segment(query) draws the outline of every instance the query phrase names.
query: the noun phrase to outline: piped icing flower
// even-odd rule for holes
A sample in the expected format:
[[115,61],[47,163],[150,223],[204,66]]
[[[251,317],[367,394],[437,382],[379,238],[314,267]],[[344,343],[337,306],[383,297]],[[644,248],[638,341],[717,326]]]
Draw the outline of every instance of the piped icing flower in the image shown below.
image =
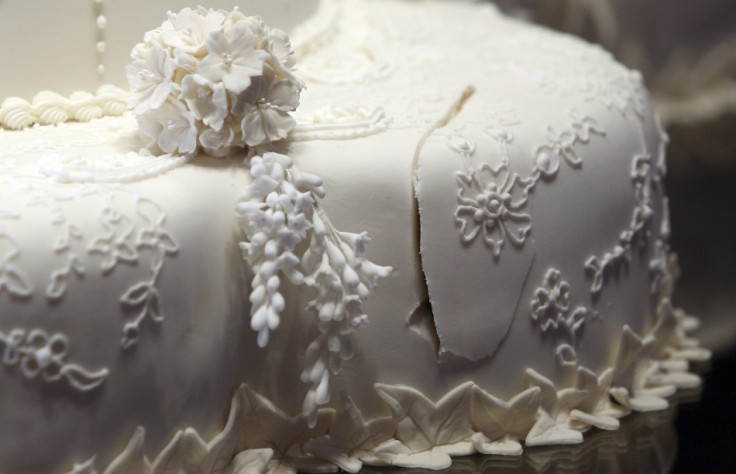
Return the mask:
[[238,11],[209,10],[202,7],[169,14],[169,19],[158,28],[146,34],[144,41],[134,48],[131,55],[134,61],[125,68],[132,91],[129,104],[139,123],[141,132],[149,141],[149,148],[156,148],[166,153],[181,154],[193,153],[200,149],[217,156],[225,155],[233,147],[258,146],[284,139],[296,124],[290,113],[298,107],[303,81],[291,71],[294,64],[289,38],[282,30],[267,28],[259,18],[246,16]]

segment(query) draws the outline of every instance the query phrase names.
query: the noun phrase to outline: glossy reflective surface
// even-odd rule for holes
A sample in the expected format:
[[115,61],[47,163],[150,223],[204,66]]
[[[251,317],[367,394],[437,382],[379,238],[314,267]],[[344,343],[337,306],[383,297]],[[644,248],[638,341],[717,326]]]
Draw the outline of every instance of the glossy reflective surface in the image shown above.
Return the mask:
[[588,433],[583,444],[570,446],[528,448],[521,457],[473,456],[455,458],[452,467],[443,471],[431,471],[420,469],[402,469],[370,468],[360,472],[385,474],[432,473],[452,474],[499,473],[538,473],[557,472],[574,473],[581,472],[612,473],[669,473],[675,461],[677,441],[673,426],[673,416],[674,410],[671,408],[665,411],[645,414],[635,414],[622,420],[621,429],[614,432],[606,432],[598,430]]
[[680,474],[701,472],[714,473],[736,473],[736,353],[732,352],[714,359],[704,377],[704,383],[699,400],[695,403],[681,403],[676,415],[675,426],[678,438],[677,458],[672,473]]

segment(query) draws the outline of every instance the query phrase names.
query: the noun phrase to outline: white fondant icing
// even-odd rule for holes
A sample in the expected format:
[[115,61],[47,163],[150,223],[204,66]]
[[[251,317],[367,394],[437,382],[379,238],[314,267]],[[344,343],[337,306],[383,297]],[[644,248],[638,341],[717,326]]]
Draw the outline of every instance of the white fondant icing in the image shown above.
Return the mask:
[[[687,362],[708,357],[687,334],[695,321],[669,304],[675,272],[668,250],[667,204],[663,192],[664,139],[637,74],[622,68],[600,49],[502,18],[491,6],[439,2],[325,0],[317,15],[292,37],[301,74],[310,81],[301,98],[292,139],[217,159],[202,154],[153,156],[144,150],[132,115],[113,116],[93,96],[74,96],[83,106],[73,110],[59,96],[43,93],[39,104],[13,99],[0,109],[0,332],[34,327],[69,340],[69,353],[55,360],[105,381],[81,397],[63,384],[23,384],[10,364],[1,370],[0,426],[14,437],[1,436],[0,471],[94,472],[94,466],[107,466],[106,472],[163,472],[193,465],[202,470],[276,471],[358,469],[364,464],[443,468],[456,456],[475,452],[517,454],[526,445],[579,442],[589,426],[612,430],[626,411],[662,408],[675,388],[700,384],[687,370]],[[124,7],[109,0],[100,5],[86,27],[104,36],[105,49],[89,63],[105,66],[105,81],[124,42],[128,51],[142,36],[122,31],[130,15],[157,26],[164,18],[160,1],[137,2]],[[269,261],[257,234],[265,228],[284,239],[308,284],[252,282]],[[276,317],[254,326],[270,331],[268,348],[260,348],[250,325],[256,317],[261,286]],[[360,276],[385,277],[369,299],[349,269]],[[27,98],[40,89],[69,94],[60,83],[12,94]],[[94,90],[83,81],[98,70],[74,70],[81,89]],[[551,293],[558,292],[555,315],[541,312]],[[32,123],[88,120],[92,122],[27,127]],[[279,207],[292,221],[261,215]],[[314,2],[282,2],[286,5],[312,10]],[[273,189],[263,184],[266,168],[273,174]],[[408,320],[425,322],[422,337]],[[395,268],[390,276],[368,261]],[[371,324],[352,331],[366,313]],[[363,236],[335,230],[367,231],[372,243]],[[20,7],[12,1],[0,4],[0,11]],[[299,226],[299,215],[307,215],[310,226]],[[45,447],[28,456],[28,445]],[[279,155],[280,168],[266,162]],[[301,374],[312,386],[295,383]],[[546,278],[554,268],[561,280]],[[103,37],[88,42],[94,51]],[[104,31],[95,21],[104,14]]]

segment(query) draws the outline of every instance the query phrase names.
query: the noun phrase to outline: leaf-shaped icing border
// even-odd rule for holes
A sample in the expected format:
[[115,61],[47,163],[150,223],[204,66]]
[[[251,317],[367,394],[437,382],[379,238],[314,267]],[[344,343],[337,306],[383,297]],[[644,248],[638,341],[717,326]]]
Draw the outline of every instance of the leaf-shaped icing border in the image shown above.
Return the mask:
[[449,446],[468,443],[474,433],[470,415],[473,382],[466,382],[448,393],[435,403],[414,388],[408,386],[376,384],[375,388],[383,400],[390,406],[397,432],[396,437],[414,453],[424,452],[438,446]]
[[[354,473],[364,464],[389,465],[425,469],[445,469],[452,464],[451,456],[479,453],[514,455],[521,454],[520,439],[525,438],[526,446],[579,443],[583,440],[582,432],[593,426],[606,430],[618,429],[618,419],[632,410],[646,411],[668,407],[665,397],[674,392],[674,385],[658,385],[656,375],[661,373],[662,362],[652,358],[651,353],[658,328],[669,326],[665,322],[655,326],[645,339],[624,326],[616,364],[597,374],[579,365],[574,385],[557,388],[551,380],[531,369],[526,372],[529,387],[507,401],[497,398],[472,382],[461,383],[435,403],[415,388],[402,385],[375,384],[375,388],[393,415],[389,418],[380,417],[367,421],[349,397],[343,397],[343,408],[337,416],[333,409],[319,408],[315,427],[309,428],[309,417],[303,413],[290,417],[272,402],[243,384],[234,395],[227,423],[222,431],[207,444],[190,427],[177,433],[152,463],[143,454],[143,427],[136,430],[124,451],[111,463],[105,473],[132,472],[159,474],[182,465],[199,468],[203,472],[295,472],[300,469],[330,473],[339,467]],[[691,319],[679,316],[676,320],[678,331],[685,333],[695,327]],[[75,467],[73,473],[94,473],[94,457]],[[697,361],[702,354],[668,350],[665,357],[693,355]]]
[[478,451],[485,454],[508,455],[519,455],[522,451],[522,447],[518,440],[524,439],[535,423],[537,413],[541,404],[541,389],[537,387],[532,387],[522,392],[506,402],[490,394],[474,385],[473,389],[473,404],[472,413],[473,425],[480,432],[473,436],[473,443]]
[[349,396],[343,395],[342,402],[343,410],[337,413],[328,434],[313,439],[306,443],[305,449],[309,452],[320,458],[328,460],[348,472],[357,472],[361,469],[363,462],[374,463],[380,462],[379,458],[372,453],[373,449],[393,438],[395,430],[392,418],[386,417],[366,421]]

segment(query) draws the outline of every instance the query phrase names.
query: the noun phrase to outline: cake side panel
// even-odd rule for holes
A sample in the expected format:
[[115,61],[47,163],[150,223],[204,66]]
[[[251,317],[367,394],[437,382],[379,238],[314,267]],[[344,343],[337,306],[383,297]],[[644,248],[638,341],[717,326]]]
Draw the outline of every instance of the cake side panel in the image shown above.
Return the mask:
[[[0,424],[6,428],[0,453],[0,467],[11,472],[56,472],[96,455],[102,461],[117,456],[138,425],[146,428],[146,450],[158,452],[176,430],[191,427],[208,437],[218,431],[231,396],[241,382],[258,378],[250,372],[263,356],[249,327],[244,264],[237,244],[240,230],[231,218],[236,200],[250,179],[236,158],[226,161],[200,157],[196,164],[182,166],[162,176],[132,184],[54,183],[36,171],[48,151],[38,137],[23,145],[25,133],[1,135],[2,164],[15,163],[0,172],[3,290],[0,294],[1,335],[5,355],[0,373],[4,387],[0,403]],[[109,149],[79,146],[74,150],[93,161],[108,157]],[[50,132],[64,137],[67,153],[74,132],[61,127]],[[27,456],[28,446],[44,446],[43,455]],[[112,147],[122,151],[117,141]]]
[[[655,153],[659,137],[643,125],[651,113],[637,75],[615,64],[607,53],[568,38],[536,30],[527,30],[512,22],[500,21],[495,25],[498,35],[457,35],[467,43],[456,47],[461,51],[482,50],[483,60],[476,69],[459,67],[463,54],[429,42],[415,58],[402,58],[402,47],[396,45],[390,76],[396,90],[409,89],[431,69],[432,79],[423,90],[431,90],[435,80],[444,84],[431,101],[429,95],[401,109],[393,97],[382,104],[393,126],[418,130],[414,138],[419,154],[419,214],[423,213],[423,201],[436,203],[430,220],[422,220],[419,235],[438,244],[422,253],[424,275],[418,275],[420,285],[427,277],[433,315],[424,307],[418,311],[437,324],[437,340],[415,338],[408,317],[384,318],[380,308],[358,340],[386,348],[355,357],[375,360],[365,365],[386,367],[387,383],[412,382],[438,396],[455,384],[477,378],[502,395],[511,396],[522,387],[525,369],[530,367],[563,381],[567,375],[558,371],[558,352],[571,357],[570,348],[582,351],[585,365],[600,371],[614,360],[623,324],[642,330],[652,317],[648,291],[648,251],[613,272],[606,271],[606,295],[592,289],[595,277],[586,266],[587,260],[614,252],[621,236],[629,230],[639,205],[631,170],[638,155]],[[471,205],[463,201],[476,185],[468,176],[477,170],[479,185],[512,194],[514,218],[485,221],[461,213]],[[575,294],[561,315],[543,316],[585,318],[586,328],[570,321],[583,336],[546,333],[549,322],[534,314],[536,294],[559,290],[557,284]],[[380,96],[381,81],[347,79],[322,96],[319,82],[304,95],[308,98],[333,98],[362,89],[364,103]],[[391,28],[391,19],[380,15],[383,41],[400,43],[404,38]],[[443,274],[446,298],[444,305],[432,300],[433,281]],[[411,123],[411,113],[420,104],[435,113],[423,123]],[[423,135],[453,107],[462,109],[426,139]],[[405,376],[389,362],[374,362],[390,355],[412,367]],[[498,316],[507,319],[502,328],[475,331]],[[337,41],[334,53],[355,40],[346,29],[344,43]],[[309,73],[321,57],[306,57],[304,69]],[[340,209],[363,202],[360,197],[341,200]],[[484,301],[495,294],[508,297],[506,302]],[[348,361],[348,371],[360,372],[357,361]],[[523,254],[525,265],[515,265],[514,254]],[[472,321],[462,320],[466,311],[478,316]],[[490,11],[484,11],[483,21],[495,21]],[[469,86],[474,90],[466,100],[460,99]],[[450,21],[445,28],[452,31],[458,24]],[[372,10],[365,17],[378,23]],[[384,245],[373,236],[373,248]],[[422,36],[421,29],[403,34]],[[387,298],[380,287],[376,299]],[[384,235],[368,226],[370,235]],[[329,50],[323,56],[341,58]],[[473,265],[481,267],[474,274],[468,269]],[[432,68],[433,60],[446,67]],[[464,173],[466,181],[461,183],[457,175]],[[307,110],[317,107],[308,99]],[[459,11],[447,10],[450,19]],[[448,267],[463,269],[449,274]],[[433,24],[431,15],[422,24]],[[497,281],[491,282],[497,266]],[[375,159],[386,159],[383,151]],[[455,345],[443,344],[443,337]],[[348,186],[346,196],[355,192]]]
[[[416,206],[413,198],[412,165],[415,142],[421,138],[420,131],[388,131],[374,136],[347,141],[297,142],[289,150],[299,166],[323,177],[327,196],[323,203],[325,212],[336,227],[349,232],[365,231],[370,239],[366,253],[368,259],[379,265],[391,265],[392,271],[366,303],[367,324],[356,331],[352,357],[344,362],[343,371],[336,376],[333,389],[333,400],[339,403],[341,393],[349,394],[367,417],[381,413],[381,403],[372,387],[374,383],[403,379],[407,384],[416,376],[423,377],[423,367],[435,363],[432,343],[423,337],[426,333],[416,334],[410,327],[412,313],[419,311],[427,296],[419,261]],[[299,309],[300,319],[316,324],[315,315],[305,310],[308,295],[301,295]],[[415,357],[407,357],[406,352],[415,353]]]

